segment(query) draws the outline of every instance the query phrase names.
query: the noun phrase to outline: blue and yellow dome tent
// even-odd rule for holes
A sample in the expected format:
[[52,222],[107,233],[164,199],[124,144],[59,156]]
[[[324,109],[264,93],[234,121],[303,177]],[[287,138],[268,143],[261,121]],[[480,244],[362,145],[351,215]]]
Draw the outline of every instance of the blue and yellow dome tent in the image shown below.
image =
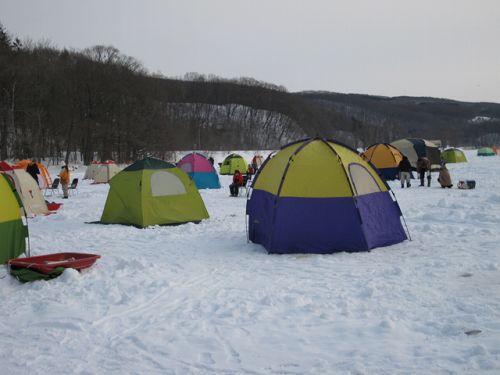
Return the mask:
[[341,251],[366,251],[376,247],[392,245],[403,241],[408,238],[401,224],[401,211],[387,184],[380,178],[374,168],[352,149],[335,141],[318,138],[312,138],[288,144],[267,158],[254,179],[247,203],[248,227],[248,237],[250,241],[261,244],[271,253],[331,253]]

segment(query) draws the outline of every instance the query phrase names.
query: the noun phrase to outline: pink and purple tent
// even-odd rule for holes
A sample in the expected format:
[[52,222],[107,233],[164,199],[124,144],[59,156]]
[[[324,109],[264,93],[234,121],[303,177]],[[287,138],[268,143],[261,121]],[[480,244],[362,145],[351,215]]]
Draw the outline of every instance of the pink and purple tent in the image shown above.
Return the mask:
[[195,183],[198,189],[215,188],[219,188],[221,187],[217,173],[212,164],[201,154],[193,152],[183,157],[177,164],[178,167],[188,174]]

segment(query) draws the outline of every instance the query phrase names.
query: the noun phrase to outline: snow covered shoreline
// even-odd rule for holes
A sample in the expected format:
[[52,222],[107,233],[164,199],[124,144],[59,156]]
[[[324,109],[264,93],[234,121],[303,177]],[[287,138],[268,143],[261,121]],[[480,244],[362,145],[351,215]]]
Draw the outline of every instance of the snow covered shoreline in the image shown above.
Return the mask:
[[[468,150],[469,163],[448,165],[455,185],[460,178],[477,180],[476,190],[440,189],[433,175],[433,187],[400,189],[398,183],[391,183],[407,222],[413,240],[365,253],[322,255],[269,256],[261,246],[247,243],[245,231],[245,197],[231,198],[228,191],[230,176],[221,176],[222,190],[201,190],[210,218],[198,224],[140,229],[125,226],[84,224],[100,219],[109,185],[91,185],[86,181],[81,182],[79,194],[66,201],[54,199],[65,204],[58,214],[29,220],[32,255],[66,251],[90,252],[103,255],[93,268],[80,273],[68,269],[59,279],[22,285],[7,274],[6,267],[0,267],[0,317],[0,362],[5,373],[137,374],[289,374],[500,373],[500,157],[480,158]],[[77,170],[71,177],[83,177],[84,170]]]

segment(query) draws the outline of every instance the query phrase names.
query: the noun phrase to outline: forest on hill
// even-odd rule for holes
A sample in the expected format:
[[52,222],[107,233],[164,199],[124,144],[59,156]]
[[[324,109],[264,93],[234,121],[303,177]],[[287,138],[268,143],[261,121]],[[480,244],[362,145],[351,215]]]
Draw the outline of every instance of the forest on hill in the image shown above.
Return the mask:
[[12,36],[0,24],[0,159],[56,157],[78,153],[84,161],[113,159],[124,163],[148,154],[163,158],[172,150],[189,150],[274,149],[292,140],[312,136],[334,138],[355,147],[365,147],[376,142],[386,142],[405,137],[420,137],[443,140],[443,144],[459,146],[480,146],[500,143],[500,103],[468,103],[436,98],[384,97],[324,92],[308,92],[290,93],[283,87],[249,78],[228,79],[188,72],[182,79],[173,79],[148,73],[138,60],[123,54],[113,46],[94,46],[80,51],[54,48],[47,43],[22,42]]

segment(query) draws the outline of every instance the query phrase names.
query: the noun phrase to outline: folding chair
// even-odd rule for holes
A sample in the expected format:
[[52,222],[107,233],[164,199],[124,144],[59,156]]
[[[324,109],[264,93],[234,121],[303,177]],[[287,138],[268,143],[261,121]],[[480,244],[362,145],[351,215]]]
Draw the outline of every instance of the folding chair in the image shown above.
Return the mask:
[[79,179],[78,178],[74,178],[72,181],[71,185],[68,188],[68,193],[71,194],[74,192],[77,194],[78,194],[78,183]]
[[45,191],[44,196],[47,196],[48,191],[50,190],[51,194],[50,193],[51,197],[54,193],[55,190],[58,195],[59,191],[60,178],[55,178],[52,183],[52,185],[46,188]]
[[[238,195],[242,195],[246,196],[248,192],[248,189],[251,184],[251,175],[244,175],[243,178],[243,185],[239,187]],[[244,189],[244,193],[243,195],[243,191]]]

